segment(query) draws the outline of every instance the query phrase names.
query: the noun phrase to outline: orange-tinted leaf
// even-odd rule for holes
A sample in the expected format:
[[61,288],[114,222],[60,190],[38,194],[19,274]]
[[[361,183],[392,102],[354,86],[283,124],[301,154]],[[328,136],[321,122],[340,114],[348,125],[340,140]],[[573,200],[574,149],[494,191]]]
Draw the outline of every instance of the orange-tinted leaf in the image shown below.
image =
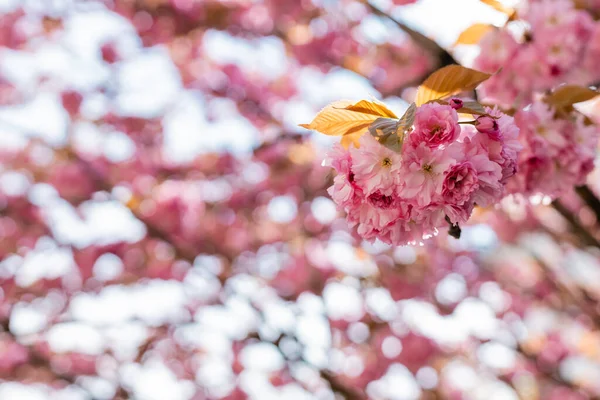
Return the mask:
[[494,26],[486,24],[477,23],[471,26],[461,33],[455,43],[455,45],[471,45],[478,44],[483,36],[487,33],[492,31],[496,29]]
[[361,131],[362,132],[351,133],[353,134],[347,134],[343,136],[340,143],[346,149],[350,147],[350,145],[354,145],[357,149],[359,146],[359,141],[360,137],[365,133]]
[[347,110],[380,116],[384,117],[393,118],[397,118],[397,116],[382,103],[365,100],[361,100],[361,101],[346,108]]
[[561,109],[567,108],[577,103],[588,101],[598,96],[600,93],[589,88],[575,85],[566,85],[557,89],[546,97],[545,101],[556,108]]
[[310,124],[301,124],[300,126],[308,129],[315,130],[324,134],[334,136],[343,136],[341,143],[346,147],[351,143],[356,143],[362,134],[365,133],[371,123],[380,117],[393,118],[397,116],[383,104],[363,100],[356,103],[345,101],[340,101],[330,104],[320,111]]
[[464,91],[475,89],[481,83],[488,79],[492,75],[457,65],[450,65],[438,70],[429,76],[418,88],[416,98],[416,105],[419,106],[433,100],[441,99]]
[[479,1],[493,8],[498,11],[508,15],[512,15],[514,13],[514,9],[507,7],[497,0],[481,0]]

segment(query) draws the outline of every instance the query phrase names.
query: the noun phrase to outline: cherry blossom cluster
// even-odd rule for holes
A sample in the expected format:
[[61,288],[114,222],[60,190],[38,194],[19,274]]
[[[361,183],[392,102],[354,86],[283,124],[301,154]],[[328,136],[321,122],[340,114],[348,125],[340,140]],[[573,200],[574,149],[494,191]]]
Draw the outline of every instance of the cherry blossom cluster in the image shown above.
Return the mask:
[[507,179],[514,175],[518,152],[522,147],[517,138],[519,131],[512,118],[495,109],[486,109],[487,113],[478,117],[469,124],[459,124],[459,117],[456,110],[462,108],[462,101],[454,98],[449,104],[427,103],[417,109],[413,125],[406,135],[401,151],[397,152],[381,144],[374,136],[366,134],[361,137],[359,147],[352,147],[346,150],[338,144],[328,155],[324,164],[333,167],[338,173],[329,192],[335,203],[347,213],[347,219],[350,224],[357,227],[357,233],[366,240],[378,239],[388,244],[397,245],[419,242],[423,239],[436,234],[438,229],[450,223],[455,224],[467,222],[475,205],[486,207],[496,204],[504,196]]
[[575,8],[571,0],[542,0],[530,2],[518,11],[519,21],[509,23],[504,29],[495,29],[484,35],[480,43],[481,51],[474,63],[474,68],[490,73],[499,72],[481,86],[481,92],[489,100],[495,103],[511,106],[516,100],[520,105],[531,102],[533,93],[547,90],[563,82],[586,84],[595,82],[599,75],[596,66],[600,58],[600,24],[592,19],[589,13]]
[[594,160],[600,132],[597,126],[592,124],[587,124],[584,116],[573,112],[562,118],[558,117],[554,108],[543,102],[539,101],[534,103],[528,108],[521,110],[515,115],[515,120],[520,129],[520,140],[523,146],[523,151],[519,154],[518,163],[518,174],[511,181],[509,187],[510,192],[528,195],[542,194],[556,198],[576,185],[584,184],[587,176],[594,169]]

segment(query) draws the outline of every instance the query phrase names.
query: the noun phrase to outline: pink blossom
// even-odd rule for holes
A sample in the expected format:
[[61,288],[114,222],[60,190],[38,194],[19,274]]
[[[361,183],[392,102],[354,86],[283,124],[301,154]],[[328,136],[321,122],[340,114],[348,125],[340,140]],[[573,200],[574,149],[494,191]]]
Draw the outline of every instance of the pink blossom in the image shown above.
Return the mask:
[[532,3],[525,17],[529,22],[534,30],[548,30],[559,29],[573,24],[577,18],[577,14],[573,7],[573,3],[569,0],[543,0],[541,1]]
[[444,200],[449,203],[460,205],[470,200],[472,194],[478,187],[478,179],[477,174],[470,162],[466,161],[452,166],[446,173],[441,193]]
[[451,143],[456,140],[460,133],[460,127],[458,124],[458,116],[456,111],[452,106],[435,103],[429,103],[419,107],[416,113],[414,125],[416,130],[411,134],[411,140],[418,143],[422,142],[431,147],[437,147]]
[[460,205],[456,204],[444,204],[443,209],[444,213],[449,219],[453,224],[460,223],[466,223],[471,215],[475,205],[471,200]]
[[399,184],[399,171],[401,167],[401,156],[397,153],[383,146],[374,138],[368,134],[364,134],[360,140],[360,148],[350,148],[350,153],[352,157],[352,171],[358,186],[364,189],[366,195],[369,195],[378,190],[388,191]]
[[334,179],[334,184],[328,190],[328,191],[335,203],[343,207],[343,208],[356,206],[361,202],[362,194],[361,190],[351,179],[353,175],[347,175],[339,174]]
[[475,124],[476,129],[480,132],[488,135],[492,139],[497,141],[501,141],[501,134],[498,123],[495,119],[486,115],[484,115],[477,118]]
[[574,185],[580,185],[585,183],[586,178],[593,168],[595,156],[595,151],[600,133],[597,127],[592,125],[586,125],[583,116],[570,116],[566,119],[556,118],[554,110],[542,102],[536,102],[529,108],[516,114],[516,122],[520,125],[522,133],[521,141],[525,148],[519,157],[517,168],[517,179],[509,185],[510,191],[514,193],[522,193],[526,195],[543,194],[554,197],[559,196]]
[[469,160],[473,169],[476,171],[479,182],[477,189],[473,193],[473,199],[476,204],[484,207],[492,205],[502,197],[504,188],[501,182],[502,178],[502,168],[498,163],[491,160],[486,150],[480,146],[471,146],[470,140],[466,139],[464,143],[465,159]]
[[410,210],[410,206],[400,198],[394,197],[388,205],[381,207],[381,199],[376,206],[373,200],[364,203],[348,216],[348,221],[357,225],[357,231],[359,235],[368,240],[373,240],[380,237],[380,233],[391,225],[396,222],[405,220],[409,214]]
[[456,161],[451,158],[449,151],[445,150],[429,148],[424,142],[415,147],[409,147],[404,149],[403,154],[403,171],[402,178],[404,186],[401,193],[404,197],[413,198],[416,204],[421,207],[428,206],[431,202],[433,197],[440,194],[445,170]]
[[457,110],[463,107],[464,103],[461,99],[456,98],[452,98],[449,102],[449,104],[453,109]]
[[506,63],[516,50],[518,46],[511,33],[504,30],[493,30],[484,35],[480,42],[481,52],[475,61],[475,67],[479,70],[492,73],[495,72]]

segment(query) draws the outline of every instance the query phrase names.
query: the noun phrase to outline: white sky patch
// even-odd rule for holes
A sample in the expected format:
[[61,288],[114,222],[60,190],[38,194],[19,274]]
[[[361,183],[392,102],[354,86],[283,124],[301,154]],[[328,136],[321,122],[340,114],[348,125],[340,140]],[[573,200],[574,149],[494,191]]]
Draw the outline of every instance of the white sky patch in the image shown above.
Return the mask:
[[267,210],[270,219],[278,223],[288,223],[292,221],[296,217],[297,213],[297,206],[296,201],[293,197],[289,196],[279,196],[272,198],[268,205]]
[[353,72],[343,69],[335,70],[327,74],[325,74],[314,68],[307,67],[301,70],[298,79],[299,97],[311,103],[321,107],[331,102],[344,99],[357,101],[371,96],[378,97],[381,95],[373,87],[367,79]]
[[122,113],[126,115],[147,116],[156,116],[175,103],[181,93],[182,85],[179,73],[165,49],[156,48],[152,50],[147,50],[131,60],[124,63],[119,70],[118,80],[119,92],[117,99],[117,104]]
[[24,287],[28,286],[43,278],[52,279],[63,276],[73,270],[74,263],[71,251],[67,249],[56,247],[54,243],[42,238],[38,242],[35,249],[27,254],[22,263],[15,272],[15,278],[18,285]]
[[86,354],[101,354],[105,347],[105,342],[100,332],[92,326],[83,323],[75,322],[67,322],[53,325],[48,331],[46,335],[48,342],[53,350],[58,353],[76,352]]
[[435,295],[437,300],[442,304],[448,305],[457,303],[459,301],[466,295],[467,291],[466,282],[463,276],[455,273],[451,273],[442,279],[435,288]]
[[229,307],[219,306],[210,306],[200,308],[193,318],[206,328],[232,339],[241,339],[247,335],[252,329],[256,323],[256,315],[251,311],[247,314],[237,315]]
[[9,124],[6,128],[10,131],[14,131],[13,127],[17,127],[17,132],[25,134],[30,138],[35,137],[43,139],[49,143],[55,145],[63,144],[66,138],[66,129],[68,121],[68,117],[61,104],[57,94],[41,93],[28,103],[22,105],[10,107],[3,107],[0,111],[0,129],[5,127],[4,121]]
[[196,371],[195,381],[200,385],[207,388],[210,393],[215,396],[222,397],[233,389],[233,385],[235,381],[233,372],[231,368],[231,360],[218,357],[213,355],[203,357],[200,367]]
[[600,289],[600,263],[597,257],[585,252],[573,249],[569,252],[562,262],[562,266],[568,273],[572,279],[582,286],[589,288],[590,292],[594,292]]
[[510,305],[512,300],[510,296],[502,290],[498,283],[494,282],[485,282],[480,286],[479,291],[479,297],[484,301],[497,313],[505,311]]
[[384,376],[380,379],[369,383],[367,388],[367,392],[371,398],[383,398],[391,400],[416,400],[420,398],[421,390],[414,377],[406,367],[400,364],[392,364]]
[[49,399],[42,385],[38,386],[26,385],[14,382],[8,382],[6,383],[0,384],[0,398],[5,399],[16,399],[39,400],[47,400]]
[[461,326],[469,330],[472,335],[480,339],[491,339],[498,328],[498,320],[497,320],[494,312],[489,305],[475,298],[467,298],[457,306],[453,314],[453,315]]
[[187,272],[183,282],[185,294],[189,297],[195,299],[208,301],[211,299],[216,299],[221,289],[221,285],[218,279],[214,275],[200,267],[196,267],[191,269]]
[[108,326],[122,323],[137,318],[151,325],[156,326],[166,322],[176,322],[188,319],[184,307],[186,300],[181,283],[174,281],[166,281],[157,279],[131,286],[115,285],[105,287],[98,295],[83,293],[76,295],[72,298],[69,311],[74,319],[98,326]]
[[193,382],[188,381],[178,380],[174,373],[164,365],[158,362],[147,362],[142,366],[135,364],[125,366],[123,376],[129,385],[133,388],[136,398],[147,400],[162,400],[166,399],[177,400],[188,400],[192,398],[195,390]]
[[245,346],[240,355],[241,361],[245,368],[266,372],[272,372],[277,371],[283,368],[285,364],[285,362],[279,350],[272,343],[258,343],[256,344],[252,344]]
[[[130,22],[117,14],[97,6],[93,11],[73,13],[71,17],[66,20],[64,34],[64,41],[69,50],[83,60],[92,61],[100,61],[99,47],[106,42],[115,40],[121,42],[123,46],[131,49],[139,46],[140,41]],[[85,36],[80,33],[85,31]]]
[[47,310],[37,308],[31,304],[21,303],[17,303],[12,309],[9,328],[12,333],[18,336],[26,335],[36,333],[42,330],[47,324]]
[[199,154],[207,152],[229,150],[239,155],[249,153],[258,142],[258,133],[255,127],[246,119],[231,108],[232,103],[228,101],[218,103],[219,107],[223,107],[230,110],[227,117],[209,122],[206,116],[206,102],[201,94],[197,92],[187,91],[178,96],[178,102],[163,119],[165,142],[165,154],[168,160],[178,162],[184,162],[189,161]]
[[506,21],[506,15],[502,14],[483,4],[478,0],[462,0],[458,2],[443,0],[421,0],[414,4],[403,7],[396,7],[392,14],[427,36],[432,38],[443,47],[450,48],[460,33],[473,24],[479,22],[501,25]]
[[337,209],[334,202],[331,199],[321,196],[314,199],[311,204],[311,211],[313,215],[320,223],[325,224],[331,223],[335,219],[337,215]]
[[103,330],[106,343],[106,347],[110,348],[116,356],[122,359],[130,359],[134,357],[138,354],[139,348],[144,342],[148,335],[148,328],[146,324],[140,321],[131,321],[125,323],[113,325]]
[[233,188],[226,178],[221,178],[219,179],[199,181],[198,180],[197,185],[202,188],[200,192],[203,200],[207,202],[220,202],[225,201],[229,199],[233,193]]
[[314,118],[316,109],[315,106],[300,98],[297,98],[278,104],[276,108],[280,112],[283,125],[286,129],[292,129],[297,130],[299,124],[308,123]]
[[327,245],[326,251],[330,262],[338,269],[350,275],[359,276],[368,276],[376,273],[377,267],[374,261],[369,258],[359,258],[354,247],[348,243],[340,241],[330,241]]
[[438,314],[434,306],[426,302],[413,300],[400,301],[403,319],[410,328],[440,343],[453,346],[466,341],[471,335],[480,339],[492,339],[498,330],[499,322],[490,306],[478,299],[472,298],[467,298],[460,303],[450,316],[442,316]]
[[584,382],[595,383],[594,387],[598,387],[597,382],[600,382],[600,366],[592,360],[581,356],[570,356],[561,362],[559,369],[561,376],[572,382],[581,380]]
[[381,319],[385,321],[392,321],[398,314],[398,309],[396,304],[388,290],[385,288],[368,288],[365,295],[367,308]]
[[402,346],[402,342],[397,337],[393,336],[388,336],[383,340],[381,345],[381,349],[385,357],[390,358],[394,358],[398,356],[402,351],[403,347]]
[[6,171],[0,175],[0,189],[2,193],[7,195],[16,197],[24,195],[27,191],[31,184],[31,183],[27,176],[19,172],[13,171]]
[[84,247],[95,243],[102,244],[116,243],[120,241],[133,242],[140,240],[145,235],[145,229],[142,223],[137,220],[125,206],[118,202],[114,201],[99,202],[91,201],[84,203],[80,208],[83,219],[77,214],[70,204],[65,201],[57,199],[46,205],[45,211],[48,215],[54,235],[61,243],[73,244],[78,247]]
[[304,344],[310,347],[327,348],[331,345],[331,336],[328,321],[324,316],[318,315],[309,315],[303,315],[298,318],[296,328],[296,333],[299,341]]
[[93,273],[95,278],[101,281],[106,281],[117,278],[121,274],[123,270],[123,262],[121,258],[111,253],[105,253],[100,256],[96,261],[93,267]]
[[337,320],[342,319],[350,321],[355,321],[360,319],[364,314],[364,308],[361,293],[355,288],[339,283],[334,282],[329,284],[324,288],[323,297],[326,307],[328,316],[332,319]]
[[108,399],[113,398],[116,391],[116,385],[112,382],[106,379],[97,377],[87,376],[82,376],[78,378],[78,383],[86,390],[95,398],[100,399]]
[[417,381],[422,388],[427,389],[431,389],[437,386],[439,378],[437,372],[434,368],[427,366],[421,368],[417,371],[416,376]]
[[472,389],[477,384],[478,378],[476,372],[470,366],[466,365],[460,361],[452,361],[446,365],[442,371],[445,379],[451,382],[452,386],[461,390],[465,390],[466,391]]
[[492,368],[500,370],[507,370],[514,367],[517,359],[515,351],[497,342],[488,342],[481,345],[477,351],[477,355],[480,361]]
[[136,148],[135,144],[126,134],[119,132],[111,132],[105,136],[104,145],[104,154],[108,160],[114,163],[122,162],[131,159],[135,154]]
[[206,55],[214,61],[220,64],[234,64],[240,66],[245,73],[250,74],[256,74],[264,78],[277,79],[287,72],[289,67],[289,63],[284,44],[280,39],[273,37],[267,37],[250,40],[234,37],[226,33],[214,30],[208,30],[203,37],[203,44]]
[[286,332],[291,332],[295,325],[296,319],[293,310],[288,306],[282,303],[270,302],[262,307],[265,320],[268,326],[274,329]]

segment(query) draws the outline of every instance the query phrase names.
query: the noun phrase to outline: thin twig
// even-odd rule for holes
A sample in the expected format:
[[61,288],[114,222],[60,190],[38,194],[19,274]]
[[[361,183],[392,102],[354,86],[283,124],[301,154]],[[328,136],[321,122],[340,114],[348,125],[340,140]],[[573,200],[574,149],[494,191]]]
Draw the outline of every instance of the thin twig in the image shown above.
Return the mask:
[[575,191],[579,196],[594,213],[596,217],[596,221],[600,223],[600,200],[590,188],[586,185],[584,185],[575,187]]
[[587,231],[579,222],[575,217],[570,210],[568,210],[559,200],[554,200],[552,203],[552,207],[564,217],[570,224],[573,230],[579,238],[583,240],[586,244],[594,246],[600,248],[600,242]]
[[394,23],[412,39],[418,45],[431,53],[439,59],[440,63],[440,67],[458,63],[450,53],[433,40],[421,33],[416,31],[408,26],[403,22],[380,9],[367,0],[363,2],[374,14],[388,19]]

